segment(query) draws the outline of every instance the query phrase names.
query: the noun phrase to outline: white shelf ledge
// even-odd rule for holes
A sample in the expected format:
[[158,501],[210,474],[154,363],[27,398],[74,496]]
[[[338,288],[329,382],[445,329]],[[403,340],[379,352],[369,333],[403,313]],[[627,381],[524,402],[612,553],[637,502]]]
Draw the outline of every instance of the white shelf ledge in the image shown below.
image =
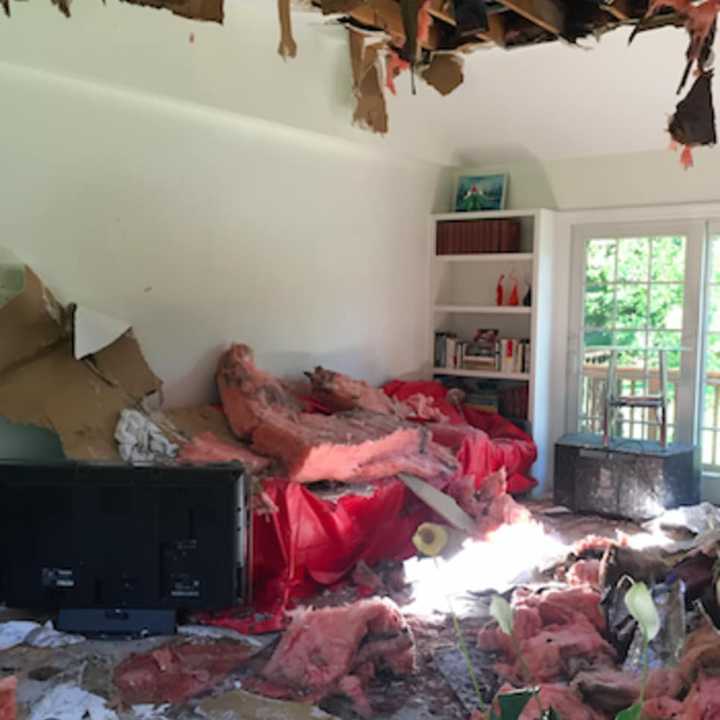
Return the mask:
[[474,370],[453,368],[433,367],[433,374],[441,374],[462,377],[468,377],[494,379],[516,380],[521,381],[529,381],[530,377],[529,373],[504,372],[488,370]]
[[527,315],[531,314],[532,308],[527,306],[498,306],[466,305],[438,304],[434,306],[434,312],[440,312],[470,314],[523,315]]
[[516,218],[536,218],[540,209],[529,209],[527,210],[511,210],[489,211],[454,212],[446,213],[436,213],[431,216],[435,221],[451,220],[455,221],[462,220],[493,219]]
[[463,254],[457,254],[435,255],[434,259],[439,262],[523,262],[532,261],[533,257],[533,253],[524,253],[507,252],[503,253],[485,253]]

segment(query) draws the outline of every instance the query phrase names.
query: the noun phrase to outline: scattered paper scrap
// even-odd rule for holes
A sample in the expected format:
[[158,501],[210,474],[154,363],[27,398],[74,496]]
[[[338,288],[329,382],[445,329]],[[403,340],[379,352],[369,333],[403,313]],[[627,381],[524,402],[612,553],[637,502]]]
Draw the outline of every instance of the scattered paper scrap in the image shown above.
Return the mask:
[[31,709],[29,720],[82,720],[87,716],[92,720],[117,720],[117,714],[106,706],[105,699],[85,691],[79,687],[67,684],[63,684],[55,687],[38,703]]
[[9,649],[17,645],[24,644],[39,648],[55,648],[85,642],[85,637],[78,635],[72,635],[55,630],[52,621],[48,621],[43,625],[33,621],[24,621],[16,620],[0,624],[0,651]]

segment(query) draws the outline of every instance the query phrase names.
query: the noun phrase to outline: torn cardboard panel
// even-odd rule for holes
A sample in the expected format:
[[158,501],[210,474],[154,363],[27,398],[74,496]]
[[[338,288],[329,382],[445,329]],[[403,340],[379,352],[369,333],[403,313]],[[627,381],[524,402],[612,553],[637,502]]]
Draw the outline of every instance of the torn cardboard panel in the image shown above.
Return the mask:
[[68,320],[70,316],[31,270],[25,268],[22,292],[0,307],[0,335],[3,339],[0,349],[0,414],[13,423],[36,426],[54,431],[59,437],[66,455],[75,459],[115,460],[119,458],[113,437],[118,415],[126,407],[139,405],[147,395],[159,391],[161,383],[148,366],[132,333],[128,332],[86,360],[76,360],[73,349],[73,329]]
[[213,22],[223,23],[224,19],[224,0],[121,0],[130,4],[170,10],[174,14],[190,19]]
[[[236,439],[229,426],[226,418],[221,408],[210,405],[205,405],[194,407],[165,410],[161,413],[165,420],[169,422],[173,432],[181,435],[187,441],[202,433],[211,432],[218,440],[228,443],[235,443]],[[161,427],[165,428],[165,423],[154,415],[153,418]]]
[[365,0],[321,0],[321,9],[323,14],[347,13],[351,12],[360,6],[364,4]]
[[388,130],[388,117],[386,104],[383,88],[379,47],[377,43],[367,44],[365,35],[349,28],[349,39],[354,91],[357,103],[353,118],[355,124],[381,134],[386,134]]
[[297,45],[292,33],[292,22],[290,6],[290,0],[277,0],[278,6],[278,12],[281,35],[278,51],[279,55],[284,59],[297,57]]
[[67,336],[63,324],[64,313],[61,306],[43,285],[37,276],[28,268],[24,268],[22,279],[17,281],[22,289],[7,302],[0,306],[0,336],[4,340],[0,344],[0,375],[15,365],[25,362],[61,342]]
[[74,354],[76,359],[81,359],[97,352],[113,343],[130,329],[130,324],[125,321],[93,310],[83,306],[77,306],[74,317]]
[[422,76],[425,81],[442,95],[446,96],[462,84],[464,78],[463,73],[463,66],[462,59],[453,54],[447,53],[436,53],[433,57],[429,67],[423,71]]

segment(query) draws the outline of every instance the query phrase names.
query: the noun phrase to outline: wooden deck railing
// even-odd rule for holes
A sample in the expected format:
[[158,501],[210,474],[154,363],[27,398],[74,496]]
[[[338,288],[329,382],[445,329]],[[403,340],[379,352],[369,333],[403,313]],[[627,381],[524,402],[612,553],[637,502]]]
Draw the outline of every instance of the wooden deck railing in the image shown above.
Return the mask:
[[[706,374],[705,387],[701,400],[704,404],[703,411],[701,433],[703,464],[720,467],[720,372],[711,372]],[[594,364],[586,364],[583,369],[582,400],[582,415],[585,426],[590,432],[601,433],[607,374],[607,367]],[[659,430],[653,411],[642,408],[620,408],[618,424],[622,427],[616,427],[613,432],[624,437],[653,440],[659,440]],[[617,392],[629,395],[659,392],[659,374],[657,370],[647,373],[641,368],[617,368]],[[669,437],[672,441],[675,421],[675,388],[679,378],[679,370],[668,370],[669,394],[668,415]]]

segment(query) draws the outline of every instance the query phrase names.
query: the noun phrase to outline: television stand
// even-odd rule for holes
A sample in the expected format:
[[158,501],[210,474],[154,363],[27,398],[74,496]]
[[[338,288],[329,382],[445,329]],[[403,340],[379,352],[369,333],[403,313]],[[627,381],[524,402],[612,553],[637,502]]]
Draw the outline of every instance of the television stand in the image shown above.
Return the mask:
[[176,611],[172,609],[130,609],[126,608],[106,609],[89,608],[83,609],[66,608],[58,611],[57,629],[64,632],[89,636],[109,636],[142,637],[162,635],[173,635],[176,631]]

